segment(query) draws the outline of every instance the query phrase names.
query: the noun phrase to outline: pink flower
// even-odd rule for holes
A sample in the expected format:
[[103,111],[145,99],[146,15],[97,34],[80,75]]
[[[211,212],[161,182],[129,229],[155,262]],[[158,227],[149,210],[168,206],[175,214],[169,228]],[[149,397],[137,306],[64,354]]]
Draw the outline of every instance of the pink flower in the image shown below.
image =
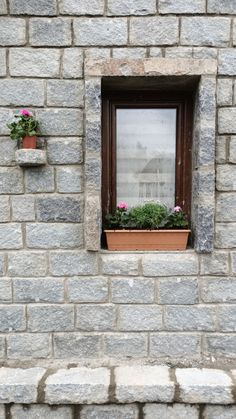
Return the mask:
[[118,209],[121,209],[126,210],[127,208],[127,204],[125,202],[121,201],[117,206]]
[[182,211],[181,207],[179,206],[177,206],[173,208],[173,212],[178,212]]
[[21,109],[20,112],[21,115],[26,116],[31,116],[30,112],[26,109]]

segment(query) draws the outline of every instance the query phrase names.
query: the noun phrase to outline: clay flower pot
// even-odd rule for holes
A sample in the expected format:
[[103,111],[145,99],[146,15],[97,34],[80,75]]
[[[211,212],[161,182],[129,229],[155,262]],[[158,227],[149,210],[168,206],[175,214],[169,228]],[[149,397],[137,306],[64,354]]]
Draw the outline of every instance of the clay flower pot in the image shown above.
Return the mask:
[[25,149],[36,149],[36,136],[25,136],[22,140],[22,148]]

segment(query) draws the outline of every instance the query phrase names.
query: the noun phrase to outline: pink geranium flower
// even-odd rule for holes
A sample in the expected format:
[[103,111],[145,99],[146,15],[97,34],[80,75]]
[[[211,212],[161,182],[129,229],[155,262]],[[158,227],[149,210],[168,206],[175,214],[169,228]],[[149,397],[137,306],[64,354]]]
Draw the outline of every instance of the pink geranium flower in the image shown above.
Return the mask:
[[26,109],[21,109],[20,112],[21,115],[26,116],[31,116],[31,113]]
[[117,206],[118,209],[121,209],[126,210],[127,208],[127,204],[125,202],[121,201]]
[[173,208],[173,212],[178,212],[182,211],[181,207],[179,206],[177,206]]

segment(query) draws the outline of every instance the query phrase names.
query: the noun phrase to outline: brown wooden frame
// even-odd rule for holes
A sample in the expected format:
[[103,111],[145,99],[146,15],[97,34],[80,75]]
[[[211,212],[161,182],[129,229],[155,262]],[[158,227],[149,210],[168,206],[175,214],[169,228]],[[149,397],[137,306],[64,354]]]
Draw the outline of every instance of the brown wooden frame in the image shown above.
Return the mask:
[[191,180],[192,146],[193,105],[193,97],[189,92],[183,93],[176,92],[171,94],[169,92],[165,93],[156,91],[104,91],[102,99],[102,203],[103,221],[106,214],[116,209],[116,108],[173,108],[177,109],[176,150],[176,170],[175,177],[176,181],[175,190],[175,204],[181,206],[187,214],[190,221],[191,205]]

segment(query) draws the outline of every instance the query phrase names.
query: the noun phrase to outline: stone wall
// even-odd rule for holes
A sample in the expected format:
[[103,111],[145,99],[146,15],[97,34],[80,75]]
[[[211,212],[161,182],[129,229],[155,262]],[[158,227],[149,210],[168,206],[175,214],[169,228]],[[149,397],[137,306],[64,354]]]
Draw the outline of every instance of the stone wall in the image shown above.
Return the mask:
[[[219,0],[130,0],[50,0],[0,0],[0,286],[0,358],[3,365],[65,365],[69,363],[92,364],[118,364],[124,362],[167,362],[180,365],[235,364],[236,356],[236,106],[235,86],[236,66],[236,2]],[[210,131],[218,129],[212,138],[203,130],[199,140],[203,146],[198,152],[194,197],[201,198],[193,220],[200,236],[199,246],[185,252],[113,253],[99,249],[100,203],[100,107],[98,85],[103,74],[98,75],[99,65],[93,60],[103,60],[104,72],[110,71],[106,60],[124,60],[120,75],[128,75],[135,61],[146,60],[150,73],[154,61],[160,58],[154,77],[163,72],[171,76],[174,70],[187,71],[183,59],[189,60],[191,69],[203,59],[198,76],[202,75],[209,59],[217,63],[216,95],[202,97],[200,112],[207,115],[208,107],[217,118]],[[47,166],[23,168],[15,163],[15,144],[10,138],[6,123],[12,120],[13,112],[23,106],[33,110],[40,121],[42,136],[39,145],[47,150]],[[205,128],[209,121],[200,121],[201,128]],[[202,245],[205,237],[210,238],[207,245]],[[95,83],[91,89],[90,76]]]

